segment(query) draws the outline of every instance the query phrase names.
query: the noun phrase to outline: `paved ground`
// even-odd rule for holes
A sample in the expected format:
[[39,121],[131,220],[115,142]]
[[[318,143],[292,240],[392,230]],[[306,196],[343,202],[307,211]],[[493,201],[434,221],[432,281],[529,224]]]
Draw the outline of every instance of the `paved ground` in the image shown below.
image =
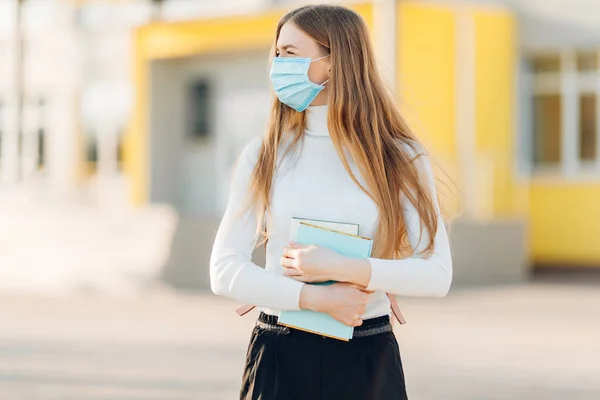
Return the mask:
[[[253,317],[239,318],[232,311],[234,304],[208,294],[192,295],[152,292],[139,297],[106,298],[89,295],[56,298],[0,296],[0,400],[49,400],[184,399],[231,400],[236,398],[247,339],[253,323]],[[411,400],[483,400],[492,399],[600,400],[600,285],[538,283],[529,285],[456,291],[445,299],[401,300],[409,324],[396,330],[403,356]]]
[[[53,205],[29,204],[25,193],[7,195],[0,190],[0,279],[0,292],[25,290],[40,293],[67,293],[78,288],[116,292],[128,292],[137,290],[141,282],[153,279],[160,274],[171,251],[171,241],[177,222],[177,215],[169,206],[153,205],[136,208],[130,206],[116,207],[96,207],[84,204]],[[31,192],[28,197],[35,199],[38,192]],[[203,242],[213,243],[212,238]]]

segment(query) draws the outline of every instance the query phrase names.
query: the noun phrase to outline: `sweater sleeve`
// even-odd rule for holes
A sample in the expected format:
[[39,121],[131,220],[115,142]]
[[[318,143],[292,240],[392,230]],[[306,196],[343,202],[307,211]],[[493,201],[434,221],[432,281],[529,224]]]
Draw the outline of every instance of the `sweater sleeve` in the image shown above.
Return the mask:
[[258,138],[249,143],[244,149],[238,159],[231,182],[227,206],[216,235],[210,258],[210,278],[212,291],[216,294],[258,306],[281,310],[299,310],[300,293],[304,284],[287,277],[270,272],[252,262],[252,253],[257,242],[256,231],[258,222],[254,211],[251,206],[244,214],[236,215],[242,206],[252,172],[257,160],[262,139]]
[[437,200],[434,180],[429,157],[425,155],[421,155],[414,160],[420,172],[426,180],[433,196],[438,217],[437,231],[434,238],[434,252],[428,259],[419,255],[429,242],[429,233],[424,229],[421,239],[421,221],[418,211],[407,198],[403,202],[403,215],[407,227],[408,239],[414,251],[412,257],[404,259],[395,260],[368,258],[371,266],[371,278],[367,289],[374,290],[379,290],[402,296],[420,296],[443,297],[448,293],[452,278],[452,264],[451,253],[448,236]]

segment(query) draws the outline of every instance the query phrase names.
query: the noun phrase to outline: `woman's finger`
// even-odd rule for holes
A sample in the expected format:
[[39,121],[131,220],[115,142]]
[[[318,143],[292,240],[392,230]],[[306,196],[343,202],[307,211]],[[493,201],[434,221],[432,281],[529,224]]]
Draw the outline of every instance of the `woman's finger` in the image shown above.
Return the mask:
[[289,246],[285,246],[284,248],[283,255],[285,257],[294,259],[298,257],[297,256],[300,250]]
[[288,257],[293,258],[298,258],[298,256],[303,249],[297,248],[288,247],[287,254]]
[[302,272],[292,268],[284,268],[284,276],[286,276],[292,279],[302,282],[310,282],[310,281],[309,277],[305,276]]
[[301,275],[296,275],[294,276],[290,276],[288,277],[297,281],[306,283],[310,283],[311,281],[308,277]]
[[294,268],[284,267],[284,274],[287,276],[299,276],[303,275],[302,271],[300,271]]
[[300,244],[296,242],[290,241],[288,244],[289,248],[292,249],[302,249],[308,246],[306,245]]
[[297,263],[295,259],[286,257],[282,257],[280,261],[281,265],[285,267],[297,269]]

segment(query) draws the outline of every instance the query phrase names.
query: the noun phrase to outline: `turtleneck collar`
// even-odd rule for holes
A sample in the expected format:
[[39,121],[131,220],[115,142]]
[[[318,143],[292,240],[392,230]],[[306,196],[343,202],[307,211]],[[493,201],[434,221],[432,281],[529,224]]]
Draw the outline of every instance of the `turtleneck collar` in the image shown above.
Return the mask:
[[307,125],[305,134],[312,136],[328,137],[329,133],[327,123],[328,105],[322,105],[318,106],[309,106],[306,110]]

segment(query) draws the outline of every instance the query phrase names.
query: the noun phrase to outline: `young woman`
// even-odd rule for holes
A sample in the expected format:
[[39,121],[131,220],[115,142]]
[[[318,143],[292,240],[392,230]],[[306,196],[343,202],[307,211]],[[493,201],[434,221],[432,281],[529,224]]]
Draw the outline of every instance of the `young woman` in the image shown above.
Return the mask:
[[[451,283],[452,267],[448,238],[437,202],[432,172],[428,158],[396,109],[379,76],[365,23],[355,12],[339,6],[319,5],[299,8],[284,16],[278,24],[270,75],[275,95],[268,131],[264,138],[254,140],[245,147],[236,166],[226,210],[217,234],[211,257],[211,285],[216,294],[258,305],[261,311],[250,341],[241,391],[241,399],[282,400],[349,399],[407,399],[404,376],[397,342],[391,328],[389,293],[404,296],[445,296]],[[352,259],[315,245],[303,246],[287,241],[292,217],[359,224],[359,235],[374,238],[372,258]],[[276,325],[279,310],[313,310],[326,313],[355,329],[353,338],[346,342]],[[266,269],[251,262],[251,255],[261,237],[266,244]],[[340,282],[327,286],[306,284],[329,280]]]

